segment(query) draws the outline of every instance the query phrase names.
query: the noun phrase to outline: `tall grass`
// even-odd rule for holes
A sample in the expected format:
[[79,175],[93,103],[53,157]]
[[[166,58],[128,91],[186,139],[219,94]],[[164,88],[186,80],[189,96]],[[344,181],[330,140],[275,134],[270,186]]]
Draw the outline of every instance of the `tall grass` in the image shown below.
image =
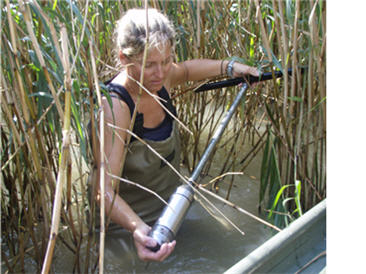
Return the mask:
[[[55,271],[50,254],[48,263],[44,263],[48,242],[57,248],[62,246],[74,254],[71,271],[86,272],[95,270],[98,254],[95,244],[93,222],[86,222],[86,215],[96,210],[95,204],[88,202],[86,181],[92,161],[86,127],[90,120],[93,128],[98,128],[96,119],[99,108],[95,81],[103,82],[116,73],[112,37],[115,22],[126,9],[133,7],[143,7],[143,1],[48,1],[12,2],[8,0],[1,2],[1,192],[2,266],[11,272],[25,271],[28,260],[33,261],[37,272]],[[239,1],[150,1],[149,6],[163,10],[173,21],[177,29],[178,38],[176,60],[181,61],[193,58],[214,58],[221,59],[232,57],[266,71],[282,70],[286,73],[282,79],[272,81],[250,90],[235,116],[232,124],[217,148],[227,150],[220,173],[244,170],[255,156],[262,153],[262,161],[259,202],[262,209],[270,211],[276,225],[281,225],[298,216],[298,207],[305,211],[326,197],[326,54],[325,50],[326,28],[326,3],[322,1]],[[185,130],[181,130],[183,163],[191,170],[195,167],[220,118],[236,94],[236,87],[198,94],[190,91],[197,83],[187,83],[173,92],[181,121],[193,132],[193,137]],[[233,175],[216,181],[213,188],[230,184],[225,198],[229,199]],[[212,157],[202,175],[217,176],[211,169]],[[287,67],[295,69],[292,77],[286,74]],[[251,144],[251,149],[243,152],[243,144]],[[296,182],[301,182],[301,192],[297,191]],[[302,74],[300,67],[308,67]]]
[[[266,113],[271,123],[262,162],[260,201],[264,201],[265,193],[268,190],[269,204],[273,204],[277,192],[285,185],[295,186],[286,189],[280,200],[284,201],[289,197],[295,197],[296,188],[294,183],[301,180],[303,189],[301,195],[302,206],[306,211],[326,196],[326,172],[325,168],[326,136],[326,121],[325,62],[326,58],[325,45],[326,30],[325,21],[325,2],[317,1],[304,2],[300,1],[290,2],[274,1],[272,7],[267,7],[267,14],[264,18],[271,23],[274,35],[270,45],[275,60],[277,56],[282,56],[281,63],[273,62],[278,69],[291,67],[296,71],[290,80],[285,76],[283,82],[276,83],[273,88],[273,98],[277,104],[269,104],[264,101]],[[296,207],[294,200],[283,208],[283,203],[277,203],[276,211],[292,212]],[[275,221],[277,225],[288,221],[275,214]],[[274,44],[282,45],[284,41],[289,41],[282,47],[278,47],[276,53]],[[301,73],[300,67],[307,67],[305,73]],[[284,90],[283,97],[280,90]]]

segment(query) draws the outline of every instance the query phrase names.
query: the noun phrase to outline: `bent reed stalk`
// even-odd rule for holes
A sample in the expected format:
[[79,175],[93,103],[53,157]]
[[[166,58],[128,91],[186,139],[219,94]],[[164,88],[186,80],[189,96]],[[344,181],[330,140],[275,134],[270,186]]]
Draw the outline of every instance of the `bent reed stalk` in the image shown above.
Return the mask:
[[[111,47],[114,24],[123,12],[130,8],[145,6],[141,1],[108,1],[101,3],[93,1],[13,2],[6,0],[1,7],[1,149],[1,178],[2,266],[10,272],[23,272],[30,267],[29,271],[38,272],[60,271],[62,263],[55,254],[66,251],[73,255],[74,262],[61,271],[76,272],[94,272],[100,262],[98,271],[103,272],[103,246],[95,247],[94,212],[99,209],[93,201],[88,201],[87,180],[93,162],[90,144],[102,136],[100,101],[100,84],[115,74],[115,53]],[[164,11],[174,23],[177,33],[176,62],[197,58],[227,59],[231,57],[266,71],[284,70],[284,77],[258,86],[250,90],[215,150],[227,152],[220,162],[222,167],[218,173],[211,167],[216,160],[214,152],[202,172],[202,177],[217,178],[214,183],[206,185],[213,190],[219,188],[226,189],[225,198],[229,201],[232,185],[240,183],[235,174],[244,172],[253,159],[261,159],[260,182],[259,204],[264,213],[271,209],[278,192],[283,189],[273,211],[271,222],[279,229],[298,215],[295,202],[284,202],[296,196],[295,188],[286,186],[301,180],[301,208],[304,212],[326,197],[326,1],[248,1],[148,1],[148,5]],[[190,173],[195,167],[226,109],[231,103],[237,92],[236,87],[196,94],[190,90],[201,83],[186,83],[172,92],[179,114],[178,118],[189,130],[181,128],[182,160]],[[64,64],[65,49],[60,43],[62,24],[65,28],[68,66]],[[53,220],[52,205],[59,203],[59,230]],[[67,108],[70,112],[68,144],[63,132],[67,120],[65,116]],[[54,256],[46,255],[48,241],[54,244]],[[65,67],[70,70],[70,78],[65,82]],[[91,137],[86,133],[89,120],[92,128]],[[69,153],[71,159],[68,166],[64,153]],[[294,72],[291,77],[286,72],[291,66]],[[58,237],[50,241],[50,235],[55,232]],[[308,67],[302,74],[299,67]]]

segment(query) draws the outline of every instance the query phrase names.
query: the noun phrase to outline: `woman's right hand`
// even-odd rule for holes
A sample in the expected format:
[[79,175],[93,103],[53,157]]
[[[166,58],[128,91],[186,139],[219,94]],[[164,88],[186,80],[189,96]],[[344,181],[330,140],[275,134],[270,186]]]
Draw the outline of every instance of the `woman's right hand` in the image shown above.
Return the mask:
[[144,261],[158,261],[160,262],[164,260],[173,252],[176,242],[175,241],[168,243],[164,243],[156,253],[147,248],[147,246],[152,247],[156,246],[156,241],[152,238],[147,235],[152,228],[143,223],[142,225],[136,227],[133,233],[134,242],[136,247],[139,258]]

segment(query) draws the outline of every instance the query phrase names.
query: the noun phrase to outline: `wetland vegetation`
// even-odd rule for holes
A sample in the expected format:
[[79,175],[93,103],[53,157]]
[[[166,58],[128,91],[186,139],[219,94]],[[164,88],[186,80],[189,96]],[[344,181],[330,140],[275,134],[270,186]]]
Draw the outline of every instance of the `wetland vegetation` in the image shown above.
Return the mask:
[[[95,248],[95,232],[91,222],[86,220],[87,213],[98,209],[87,198],[87,179],[92,160],[86,126],[90,120],[93,128],[98,128],[97,119],[102,83],[116,73],[113,33],[114,25],[124,11],[133,7],[145,7],[145,1],[98,1],[94,0],[72,1],[1,1],[1,221],[2,269],[11,272],[24,272],[29,261],[39,272],[58,271],[52,268],[53,248],[63,244],[74,256],[73,267],[75,272],[92,272],[98,269],[98,258],[103,258],[103,252]],[[211,174],[211,158],[201,175],[217,178],[205,187],[213,192],[223,184],[227,184],[225,198],[230,200],[231,185],[237,172],[243,172],[256,155],[261,154],[260,187],[258,209],[276,226],[283,227],[326,197],[326,2],[321,0],[299,1],[256,0],[206,1],[194,0],[170,1],[147,1],[149,6],[163,10],[175,24],[177,33],[176,62],[194,58],[237,59],[268,72],[280,70],[285,73],[281,79],[272,80],[250,89],[234,116],[223,141],[216,147],[227,152],[221,160],[222,168],[219,174]],[[218,122],[238,91],[236,87],[196,94],[191,91],[201,83],[187,83],[172,92],[180,120],[193,134],[182,128],[182,162],[190,172],[196,165]],[[287,72],[288,68],[294,69],[291,77]],[[243,151],[244,144],[251,148]]]

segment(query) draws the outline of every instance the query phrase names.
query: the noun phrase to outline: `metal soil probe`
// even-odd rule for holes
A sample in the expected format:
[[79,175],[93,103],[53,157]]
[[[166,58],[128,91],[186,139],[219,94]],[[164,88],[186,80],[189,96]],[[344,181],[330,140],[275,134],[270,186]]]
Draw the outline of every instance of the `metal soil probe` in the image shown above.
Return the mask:
[[[158,244],[154,247],[147,247],[153,251],[158,251],[163,243],[171,242],[175,237],[193,200],[194,193],[193,188],[195,187],[194,184],[202,170],[214,148],[221,137],[243,96],[244,96],[251,83],[272,79],[273,77],[282,77],[282,71],[276,71],[273,73],[265,73],[258,77],[250,76],[246,78],[241,77],[213,83],[208,83],[198,88],[196,92],[206,91],[212,89],[237,85],[243,83],[231,106],[220,123],[202,157],[197,165],[188,181],[188,184],[180,185],[171,196],[168,204],[164,209],[149,234],[149,236],[155,239]],[[289,69],[289,75],[293,71]]]

